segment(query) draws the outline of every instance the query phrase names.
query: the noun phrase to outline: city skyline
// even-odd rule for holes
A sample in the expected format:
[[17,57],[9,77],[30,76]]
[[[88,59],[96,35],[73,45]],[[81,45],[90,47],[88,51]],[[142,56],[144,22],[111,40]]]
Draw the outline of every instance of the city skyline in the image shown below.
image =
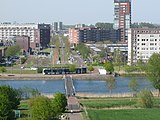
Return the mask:
[[[2,0],[1,3],[0,14],[1,14],[0,18],[0,22],[12,22],[16,21],[18,23],[25,23],[29,22],[40,23],[52,23],[56,21],[61,21],[65,24],[74,24],[81,23],[90,24],[94,24],[97,22],[109,22],[113,23],[114,15],[113,17],[114,11],[114,0],[101,0],[97,1],[97,0],[93,1],[89,0],[85,1],[86,0],[77,1],[71,0],[67,1],[61,0],[57,1],[49,0],[39,2],[38,0],[34,0],[34,1],[30,0],[26,1],[16,0],[12,1],[8,0]],[[142,0],[141,1],[137,0],[134,1],[132,0],[132,22],[148,22],[160,24],[159,20],[159,16],[154,12],[160,10],[159,6],[160,1],[156,0],[153,1],[149,0],[148,1]],[[150,8],[152,9],[147,9]]]

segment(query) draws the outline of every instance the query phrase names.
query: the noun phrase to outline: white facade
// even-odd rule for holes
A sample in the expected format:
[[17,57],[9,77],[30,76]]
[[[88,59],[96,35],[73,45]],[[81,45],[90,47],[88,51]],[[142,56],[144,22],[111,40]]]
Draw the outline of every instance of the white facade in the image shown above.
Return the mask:
[[148,28],[131,28],[133,29],[129,29],[128,36],[128,63],[129,65],[134,64],[136,64],[139,59],[140,61],[140,58],[143,62],[147,62],[150,57],[153,53],[160,53],[160,29]]
[[14,36],[23,36],[21,35],[29,36],[30,38],[30,42],[34,42],[36,38],[35,39],[36,34],[37,33],[35,33],[38,28],[38,24],[0,24],[0,40],[6,40]]

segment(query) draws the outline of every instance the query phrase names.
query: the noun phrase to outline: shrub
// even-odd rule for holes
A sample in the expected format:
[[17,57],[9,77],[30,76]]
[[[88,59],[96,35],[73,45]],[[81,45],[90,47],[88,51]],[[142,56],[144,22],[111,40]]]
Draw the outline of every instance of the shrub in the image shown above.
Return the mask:
[[138,101],[137,101],[139,106],[145,108],[152,108],[153,106],[153,96],[151,92],[152,91],[147,90],[149,89],[145,89],[141,91],[138,95]]
[[38,67],[37,72],[38,73],[42,73],[43,72],[43,68],[42,67]]

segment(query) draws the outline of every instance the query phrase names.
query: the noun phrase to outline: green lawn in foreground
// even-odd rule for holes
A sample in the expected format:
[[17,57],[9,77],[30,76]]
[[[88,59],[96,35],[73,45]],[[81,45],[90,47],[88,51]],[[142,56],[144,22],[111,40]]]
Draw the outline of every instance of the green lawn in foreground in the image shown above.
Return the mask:
[[91,120],[160,120],[160,109],[134,109],[132,110],[88,110],[89,115],[90,119]]
[[117,107],[128,106],[132,106],[136,105],[136,100],[135,99],[129,100],[131,99],[117,100],[102,100],[99,99],[95,100],[84,100],[80,101],[83,105],[89,108],[104,108]]
[[[101,109],[106,108],[121,107],[137,107],[137,102],[136,98],[132,98],[120,99],[117,98],[116,100],[114,99],[97,99],[93,100],[93,99],[84,100],[80,100],[80,103],[84,105],[83,106],[87,107],[88,108],[94,108]],[[159,98],[155,98],[153,101],[155,107],[159,107],[160,103],[160,99]]]

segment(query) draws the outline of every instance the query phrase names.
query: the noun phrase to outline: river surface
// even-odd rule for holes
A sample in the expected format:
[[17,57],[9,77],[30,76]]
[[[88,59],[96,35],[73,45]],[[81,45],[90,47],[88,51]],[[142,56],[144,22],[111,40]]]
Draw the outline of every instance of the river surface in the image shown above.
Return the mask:
[[[52,94],[58,92],[66,93],[65,92],[64,81],[62,80],[0,80],[0,85],[9,85],[14,88],[22,88],[27,87],[36,89],[40,90],[38,91],[45,94]],[[109,93],[109,89],[107,87],[107,83],[106,81],[98,80],[74,80],[74,84],[76,91],[77,92],[94,93],[98,94],[102,94]],[[129,77],[116,77],[116,88],[115,88],[111,91],[114,93],[125,93],[130,92],[130,90],[128,86],[129,82],[132,79]],[[155,90],[154,89],[149,81],[146,80],[146,78],[136,78],[138,82],[138,90],[140,90],[146,88],[153,90]]]

